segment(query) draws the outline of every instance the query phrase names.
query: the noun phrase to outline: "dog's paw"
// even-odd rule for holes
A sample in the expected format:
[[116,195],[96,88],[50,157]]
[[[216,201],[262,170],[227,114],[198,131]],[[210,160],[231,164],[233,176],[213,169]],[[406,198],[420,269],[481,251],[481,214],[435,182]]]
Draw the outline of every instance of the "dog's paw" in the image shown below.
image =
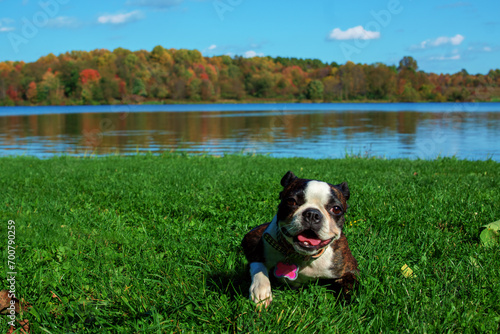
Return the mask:
[[260,306],[264,305],[267,308],[270,304],[272,300],[271,284],[267,276],[260,272],[255,275],[252,281],[250,288],[250,299]]

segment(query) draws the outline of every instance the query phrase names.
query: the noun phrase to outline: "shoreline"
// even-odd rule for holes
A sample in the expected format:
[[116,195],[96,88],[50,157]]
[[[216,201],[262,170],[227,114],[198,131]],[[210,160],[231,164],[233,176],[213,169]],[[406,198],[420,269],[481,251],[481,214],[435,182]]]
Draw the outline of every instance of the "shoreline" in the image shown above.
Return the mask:
[[311,105],[334,104],[405,104],[409,105],[416,104],[457,104],[478,103],[482,104],[493,103],[500,103],[500,100],[490,101],[479,100],[469,101],[457,101],[453,102],[447,101],[442,102],[438,101],[423,101],[405,102],[390,100],[356,100],[334,101],[327,102],[323,101],[297,100],[240,100],[242,101],[232,100],[204,101],[192,101],[188,100],[176,101],[168,101],[152,100],[150,101],[139,102],[135,103],[131,101],[125,103],[99,104],[81,104],[77,103],[71,104],[45,104],[0,105],[0,109],[4,108],[27,107],[53,107],[76,106],[86,107],[99,106],[116,106],[139,105],[220,105],[234,105],[257,104],[290,104]]
[[453,156],[436,157],[431,159],[411,158],[389,158],[378,156],[370,156],[351,154],[347,154],[343,157],[321,158],[299,157],[278,157],[267,154],[260,154],[256,153],[252,154],[239,153],[219,154],[175,152],[171,152],[155,153],[149,152],[130,154],[121,154],[117,153],[103,154],[98,154],[85,152],[83,155],[74,155],[62,154],[43,157],[32,155],[10,155],[0,156],[0,160],[31,160],[40,161],[63,160],[104,160],[117,159],[125,161],[136,159],[191,159],[206,160],[237,159],[246,159],[250,160],[267,159],[279,161],[287,161],[329,162],[360,161],[372,162],[403,163],[427,163],[450,162],[478,164],[487,164],[489,163],[500,164],[500,162],[490,158],[483,160],[474,160],[466,158],[460,158]]

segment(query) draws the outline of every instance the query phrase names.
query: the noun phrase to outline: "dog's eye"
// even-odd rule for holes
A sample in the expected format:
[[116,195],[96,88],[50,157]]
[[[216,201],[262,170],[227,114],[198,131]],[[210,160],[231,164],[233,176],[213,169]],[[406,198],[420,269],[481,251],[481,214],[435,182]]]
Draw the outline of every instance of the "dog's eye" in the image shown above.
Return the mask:
[[338,215],[342,213],[343,212],[341,207],[339,206],[333,206],[330,210],[333,214]]
[[287,205],[292,206],[296,206],[297,204],[296,200],[293,198],[289,198],[286,200],[287,204]]

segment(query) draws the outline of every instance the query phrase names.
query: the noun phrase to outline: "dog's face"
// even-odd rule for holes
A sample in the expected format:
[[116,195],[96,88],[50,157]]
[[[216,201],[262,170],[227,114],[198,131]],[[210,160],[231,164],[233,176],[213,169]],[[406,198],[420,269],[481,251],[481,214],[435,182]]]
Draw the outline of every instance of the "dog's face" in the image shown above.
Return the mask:
[[284,188],[280,195],[280,202],[277,215],[278,225],[286,239],[294,248],[296,252],[306,255],[314,255],[321,249],[326,247],[339,238],[345,221],[344,214],[347,209],[347,201],[349,197],[349,190],[346,182],[334,186],[325,182],[297,178],[292,172],[288,172],[281,180],[281,184]]

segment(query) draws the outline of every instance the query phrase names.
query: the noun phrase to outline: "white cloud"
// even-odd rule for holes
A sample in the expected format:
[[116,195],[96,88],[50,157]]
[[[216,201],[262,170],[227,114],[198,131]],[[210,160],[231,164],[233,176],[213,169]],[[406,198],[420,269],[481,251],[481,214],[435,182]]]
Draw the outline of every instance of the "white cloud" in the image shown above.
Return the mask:
[[249,50],[249,51],[244,52],[243,57],[248,58],[258,57],[262,57],[265,55],[262,53],[258,53],[253,50]]
[[474,43],[474,44],[470,46],[467,48],[467,52],[470,54],[474,54],[487,53],[500,50],[500,47],[493,47],[489,45],[487,45],[483,43]]
[[[225,44],[221,45],[217,44],[211,44],[202,50],[202,54],[206,55],[208,54],[212,55],[216,53],[222,55],[229,55],[232,57],[236,55],[240,55],[247,58],[256,57],[263,57],[265,53],[259,52],[262,48],[265,43],[247,43],[245,44],[236,45],[234,44]],[[195,0],[198,1],[203,1],[201,0]]]
[[453,45],[460,45],[463,41],[465,38],[465,37],[459,34],[458,34],[453,37],[450,38],[450,43]]
[[376,31],[370,31],[366,30],[360,25],[343,31],[339,28],[336,28],[331,31],[328,37],[329,40],[341,40],[358,39],[365,40],[376,39],[380,38],[380,32]]
[[458,34],[452,37],[442,36],[435,39],[429,39],[424,41],[417,45],[413,45],[410,49],[414,50],[423,49],[427,49],[433,47],[438,47],[444,45],[452,45],[456,46],[461,44],[464,40],[466,38],[462,35]]
[[102,24],[123,24],[137,21],[143,19],[145,16],[141,11],[137,10],[127,13],[114,14],[108,15],[103,15],[99,17],[98,18],[98,22]]
[[15,28],[11,26],[9,25],[15,21],[9,18],[0,18],[0,32],[7,32],[15,30]]
[[218,45],[213,44],[208,47],[202,50],[202,54],[206,55],[207,53],[209,54],[213,54],[217,48],[217,50],[221,49],[216,46]]

